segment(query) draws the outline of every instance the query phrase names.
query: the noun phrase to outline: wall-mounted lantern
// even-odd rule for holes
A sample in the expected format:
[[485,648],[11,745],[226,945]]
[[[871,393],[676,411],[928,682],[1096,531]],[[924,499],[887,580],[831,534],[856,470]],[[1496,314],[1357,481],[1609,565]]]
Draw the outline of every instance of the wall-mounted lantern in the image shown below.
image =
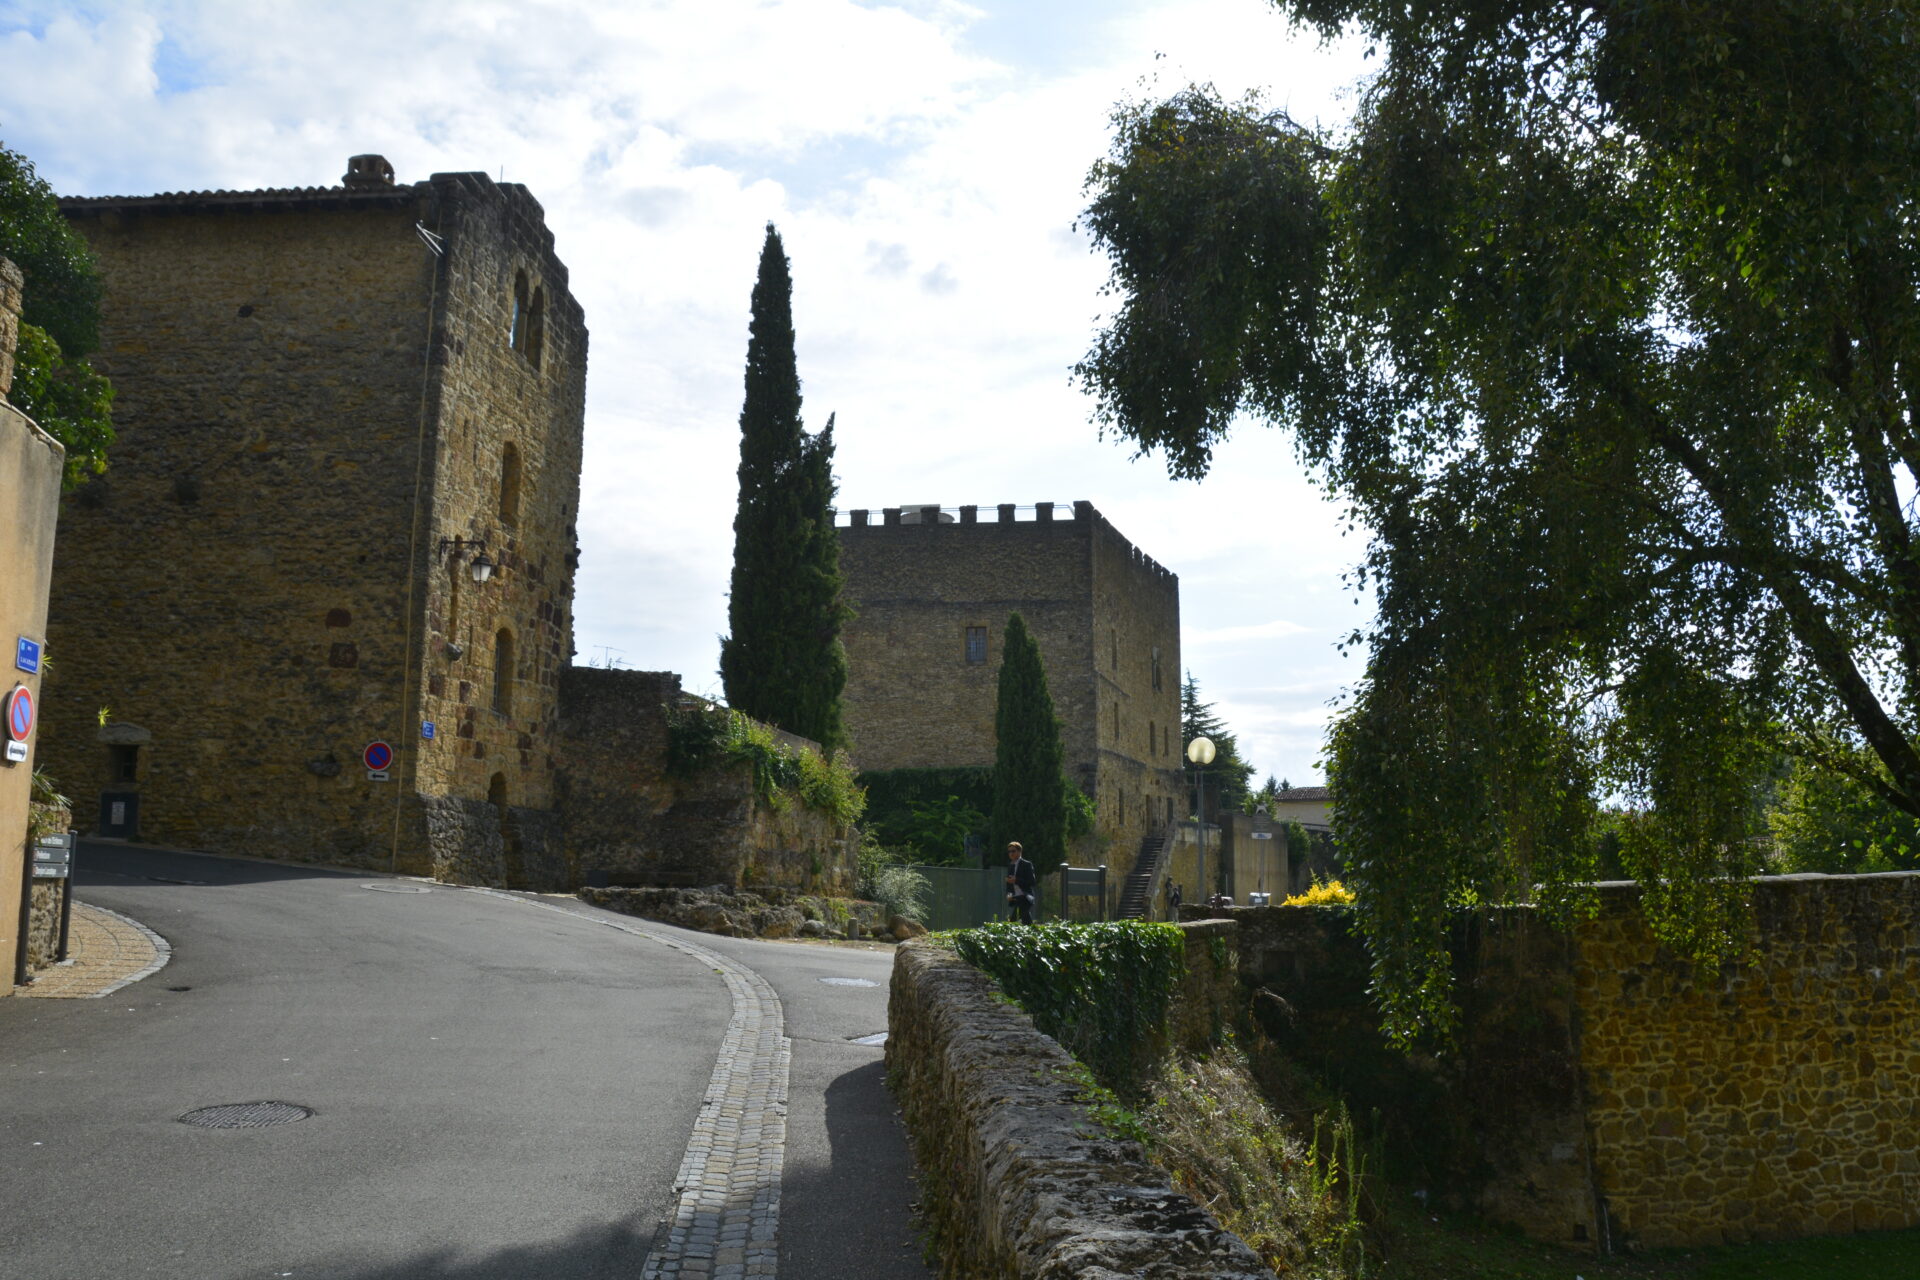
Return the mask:
[[456,561],[467,555],[473,555],[468,567],[471,579],[477,584],[483,584],[489,580],[497,565],[487,556],[485,540],[468,540],[458,537],[441,539],[438,545],[439,555],[444,559],[450,557]]

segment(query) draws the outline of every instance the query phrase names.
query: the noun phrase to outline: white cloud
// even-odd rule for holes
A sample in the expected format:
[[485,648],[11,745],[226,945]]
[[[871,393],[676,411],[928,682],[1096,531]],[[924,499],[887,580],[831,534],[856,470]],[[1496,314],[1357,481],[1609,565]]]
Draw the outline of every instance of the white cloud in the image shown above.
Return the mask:
[[[0,1],[0,140],[31,157],[59,190],[80,194],[336,183],[352,153],[386,153],[404,182],[435,171],[479,169],[527,184],[543,204],[592,332],[577,628],[582,659],[610,645],[629,666],[680,669],[693,689],[710,688],[725,605],[747,308],[764,222],[777,221],[794,265],[796,328],[809,424],[836,410],[843,506],[1092,499],[1133,541],[1182,577],[1187,660],[1258,766],[1303,782],[1311,773],[1327,699],[1359,669],[1328,646],[1365,617],[1338,580],[1360,549],[1301,475],[1283,435],[1247,426],[1221,449],[1209,480],[1177,483],[1088,425],[1090,402],[1067,378],[1093,335],[1105,269],[1073,226],[1115,102],[1209,80],[1230,97],[1262,84],[1299,119],[1336,120],[1359,63],[1352,49],[1319,52],[1257,0],[1132,0],[1101,6],[804,0],[670,0],[614,5],[574,1],[258,5],[234,0]],[[1298,697],[1277,706],[1264,691],[1299,685]]]

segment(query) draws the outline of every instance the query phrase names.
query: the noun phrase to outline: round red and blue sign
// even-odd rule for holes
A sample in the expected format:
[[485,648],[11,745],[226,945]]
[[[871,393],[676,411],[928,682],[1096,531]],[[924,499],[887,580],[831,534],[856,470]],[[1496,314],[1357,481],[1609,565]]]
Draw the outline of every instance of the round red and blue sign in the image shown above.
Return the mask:
[[364,748],[363,757],[365,766],[368,770],[379,772],[387,770],[392,763],[393,753],[391,746],[386,741],[372,741]]
[[7,697],[5,703],[5,717],[8,736],[13,741],[26,741],[30,735],[35,721],[35,703],[31,691],[23,685],[17,685]]

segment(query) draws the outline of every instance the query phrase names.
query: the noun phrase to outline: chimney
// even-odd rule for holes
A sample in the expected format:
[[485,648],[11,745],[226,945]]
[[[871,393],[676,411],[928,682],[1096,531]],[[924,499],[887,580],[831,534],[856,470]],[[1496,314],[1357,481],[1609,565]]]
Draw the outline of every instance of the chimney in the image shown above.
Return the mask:
[[0,401],[4,401],[12,385],[14,362],[23,297],[24,281],[22,273],[14,263],[4,257],[0,257]]
[[375,154],[364,154],[350,157],[347,171],[342,180],[347,190],[378,190],[392,188],[395,184],[393,167],[383,156]]

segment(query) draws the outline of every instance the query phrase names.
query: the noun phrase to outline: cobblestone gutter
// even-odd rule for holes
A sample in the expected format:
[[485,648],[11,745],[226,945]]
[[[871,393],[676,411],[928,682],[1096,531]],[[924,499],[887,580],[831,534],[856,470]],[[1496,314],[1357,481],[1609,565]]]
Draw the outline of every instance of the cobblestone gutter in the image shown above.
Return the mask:
[[1240,1239],[1224,1231],[1194,1201],[1176,1192],[1136,1144],[1106,1138],[1074,1095],[1069,1056],[1017,1009],[998,998],[990,980],[946,950],[919,939],[900,946],[892,975],[886,1060],[893,1090],[905,1116],[921,1172],[921,1204],[944,1277],[1101,1280],[1122,1276],[1164,1280],[1210,1277],[1272,1280],[1273,1275]]

